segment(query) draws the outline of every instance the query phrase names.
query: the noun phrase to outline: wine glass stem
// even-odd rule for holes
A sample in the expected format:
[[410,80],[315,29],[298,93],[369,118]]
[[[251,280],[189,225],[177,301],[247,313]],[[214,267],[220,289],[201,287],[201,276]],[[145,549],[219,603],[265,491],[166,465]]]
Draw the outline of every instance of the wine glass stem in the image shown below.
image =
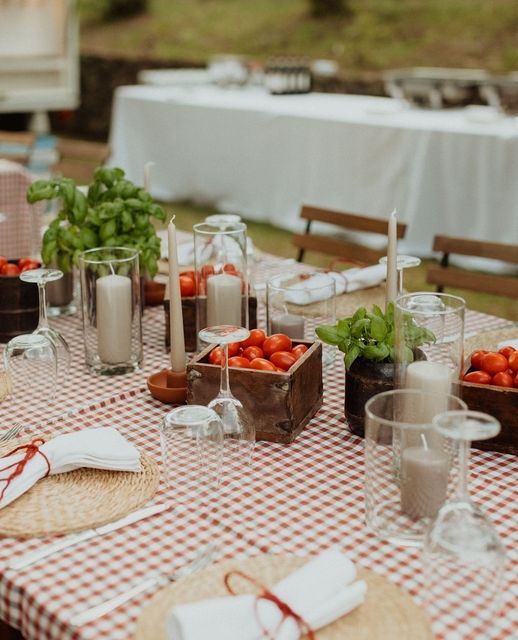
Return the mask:
[[469,500],[468,483],[470,448],[470,441],[459,441],[458,458],[458,472],[457,495],[457,499],[465,501],[465,500]]
[[403,268],[401,268],[397,270],[398,276],[398,295],[402,295],[403,293]]
[[231,396],[229,382],[228,356],[228,343],[223,345],[224,354],[221,366],[220,391],[219,395],[227,397]]
[[46,301],[46,291],[44,282],[38,282],[39,296],[39,315],[38,328],[49,328],[47,316]]

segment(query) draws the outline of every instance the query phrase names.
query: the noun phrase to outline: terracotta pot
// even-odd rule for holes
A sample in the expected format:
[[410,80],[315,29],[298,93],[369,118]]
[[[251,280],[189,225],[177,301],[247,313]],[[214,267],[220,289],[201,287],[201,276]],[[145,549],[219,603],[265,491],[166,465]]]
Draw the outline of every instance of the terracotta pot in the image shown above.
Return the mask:
[[344,410],[351,432],[364,438],[364,405],[374,395],[394,388],[394,363],[380,363],[358,358],[346,372],[345,379],[345,395]]

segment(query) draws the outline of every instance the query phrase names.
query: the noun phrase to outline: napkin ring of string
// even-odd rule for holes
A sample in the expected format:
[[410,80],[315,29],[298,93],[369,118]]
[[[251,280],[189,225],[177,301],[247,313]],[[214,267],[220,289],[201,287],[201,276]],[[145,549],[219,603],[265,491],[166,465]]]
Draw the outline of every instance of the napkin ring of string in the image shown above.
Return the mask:
[[[305,620],[285,602],[268,589],[259,581],[253,577],[239,570],[231,570],[224,577],[225,586],[228,592],[232,595],[237,595],[230,585],[230,578],[233,576],[239,576],[258,587],[261,591],[257,596],[254,603],[254,610],[264,638],[268,640],[274,640],[279,630],[286,619],[291,618],[295,621],[299,629],[301,636],[307,634],[308,640],[315,640],[315,635],[313,630]],[[279,623],[273,634],[263,625],[260,619],[258,608],[258,604],[260,600],[266,600],[271,602],[276,605],[282,615],[281,621]]]
[[38,453],[43,457],[47,465],[47,471],[44,477],[48,476],[50,472],[51,466],[47,456],[40,450],[39,446],[45,443],[44,439],[36,438],[29,443],[17,447],[0,457],[0,459],[8,457],[12,455],[18,451],[25,450],[24,456],[19,462],[8,465],[4,467],[0,468],[0,472],[3,472],[13,468],[13,472],[5,478],[0,479],[1,481],[6,483],[0,493],[0,501],[4,498],[5,492],[11,483],[17,476],[21,475],[28,462]]

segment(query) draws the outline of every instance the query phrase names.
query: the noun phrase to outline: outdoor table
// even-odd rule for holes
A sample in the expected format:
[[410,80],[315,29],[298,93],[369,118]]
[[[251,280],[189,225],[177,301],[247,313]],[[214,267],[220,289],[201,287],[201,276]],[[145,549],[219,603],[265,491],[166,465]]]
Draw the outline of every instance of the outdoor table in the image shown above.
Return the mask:
[[[356,564],[385,576],[418,599],[421,576],[419,550],[395,546],[377,539],[365,525],[363,490],[363,440],[349,432],[343,415],[344,367],[340,353],[324,374],[324,405],[292,445],[256,442],[251,476],[242,478],[241,486],[222,495],[214,525],[224,558],[243,558],[266,553],[311,555],[337,544]],[[154,593],[139,596],[102,618],[75,629],[69,622],[71,615],[102,602],[157,571],[168,573],[192,561],[209,527],[194,510],[188,509],[189,489],[179,486],[167,488],[163,480],[153,502],[170,501],[172,510],[75,546],[18,572],[4,568],[9,557],[39,548],[40,539],[3,538],[0,547],[0,619],[21,631],[26,640],[82,640],[104,638],[123,640],[133,638],[136,620]],[[58,408],[43,416],[15,404],[0,405],[0,424],[20,418],[37,432],[47,436],[89,427],[114,426],[143,452],[160,462],[159,422],[171,407],[152,399],[146,388],[146,376],[169,365],[164,345],[164,313],[162,307],[146,308],[143,319],[145,361],[141,371],[121,376],[102,377],[88,373],[84,364],[81,320],[79,314],[51,320],[66,337],[72,349],[72,373],[63,384],[57,399]],[[509,552],[512,544],[517,502],[513,480],[518,469],[515,456],[473,450],[470,487],[476,500],[488,512]],[[509,566],[502,613],[495,623],[495,639],[511,638],[513,625],[513,578]],[[501,327],[507,321],[469,310],[466,320],[466,334]],[[465,619],[462,638],[476,638],[478,619]],[[258,267],[256,281],[263,282],[267,260]],[[264,326],[264,305],[259,305],[259,326]],[[443,628],[441,637],[455,630]]]

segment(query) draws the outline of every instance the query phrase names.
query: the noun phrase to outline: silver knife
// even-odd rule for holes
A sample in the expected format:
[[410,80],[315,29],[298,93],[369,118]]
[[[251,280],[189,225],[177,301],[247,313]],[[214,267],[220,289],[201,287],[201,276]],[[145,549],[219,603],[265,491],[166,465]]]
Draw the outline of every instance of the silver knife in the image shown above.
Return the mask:
[[120,519],[102,526],[83,531],[76,534],[69,535],[62,539],[38,549],[10,559],[7,565],[7,569],[21,570],[49,556],[87,540],[119,529],[133,523],[163,512],[171,508],[171,504],[162,503],[142,508]]

